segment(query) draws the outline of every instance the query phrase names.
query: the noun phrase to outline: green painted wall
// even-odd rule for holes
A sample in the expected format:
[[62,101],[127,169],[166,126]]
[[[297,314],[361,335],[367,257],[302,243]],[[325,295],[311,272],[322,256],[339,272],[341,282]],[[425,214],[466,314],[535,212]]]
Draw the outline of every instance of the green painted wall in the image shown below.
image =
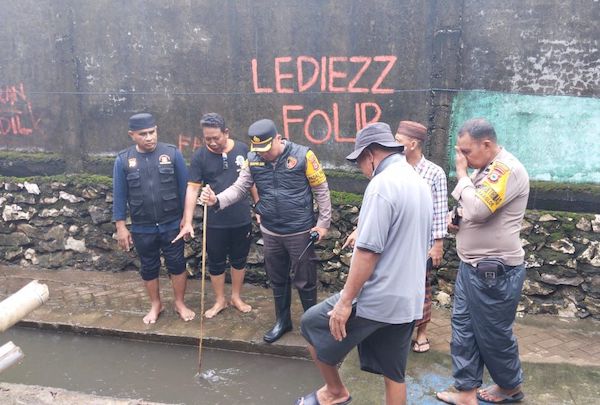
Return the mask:
[[483,117],[489,120],[495,128],[500,144],[520,159],[527,169],[532,180],[585,183],[600,183],[600,99],[563,96],[541,96],[521,95],[482,91],[459,92],[453,99],[449,137],[449,154],[450,168],[454,168],[454,147],[458,130],[465,120],[476,117]]

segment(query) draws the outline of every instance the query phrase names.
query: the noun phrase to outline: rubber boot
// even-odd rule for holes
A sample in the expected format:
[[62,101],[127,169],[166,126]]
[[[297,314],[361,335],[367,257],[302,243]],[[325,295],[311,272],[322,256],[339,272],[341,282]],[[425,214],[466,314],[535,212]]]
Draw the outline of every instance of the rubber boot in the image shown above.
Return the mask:
[[306,290],[298,289],[298,293],[301,300],[302,306],[305,313],[310,307],[314,306],[317,302],[317,289],[318,288],[314,287],[312,289],[308,290]]
[[276,321],[274,327],[265,334],[263,338],[265,342],[270,343],[274,342],[287,332],[292,330],[292,325],[290,308],[291,300],[291,287],[289,284],[286,286],[273,286],[273,292],[276,316]]

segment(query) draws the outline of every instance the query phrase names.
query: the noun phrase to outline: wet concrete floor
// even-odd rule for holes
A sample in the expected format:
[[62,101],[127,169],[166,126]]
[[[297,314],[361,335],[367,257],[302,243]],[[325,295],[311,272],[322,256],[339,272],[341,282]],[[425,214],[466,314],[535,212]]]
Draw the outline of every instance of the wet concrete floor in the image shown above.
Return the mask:
[[[104,273],[69,270],[49,270],[0,266],[0,300],[4,298],[35,278],[49,285],[50,301],[29,315],[22,324],[44,329],[73,331],[87,335],[78,338],[86,342],[91,334],[165,343],[189,344],[194,353],[198,342],[199,318],[187,323],[182,322],[171,309],[172,293],[166,278],[161,278],[161,291],[167,309],[155,325],[144,326],[141,319],[148,307],[148,301],[137,273]],[[589,319],[583,320],[543,316],[529,316],[517,319],[515,327],[525,371],[526,404],[597,404],[600,396],[600,322]],[[272,324],[274,316],[270,291],[261,287],[245,286],[244,295],[254,309],[250,314],[241,314],[230,307],[214,319],[204,321],[205,332],[204,339],[205,348],[229,349],[260,354],[273,354],[291,357],[307,356],[306,343],[297,330],[301,307],[295,293],[293,303],[294,330],[272,345],[262,343],[262,335]],[[434,393],[451,385],[449,348],[450,334],[450,312],[446,309],[434,308],[432,321],[428,329],[433,351],[420,355],[412,354],[409,362],[408,379],[411,404],[435,404]],[[355,399],[354,404],[382,404],[383,388],[381,378],[359,371],[353,353],[343,364],[341,370]],[[189,280],[186,302],[197,311],[199,307],[199,280]],[[321,384],[317,377],[313,387],[306,385],[287,389],[290,393],[282,403],[293,403],[293,398],[317,388]],[[161,369],[196,368],[197,359],[191,354],[176,365],[167,367],[161,362]],[[270,397],[252,397],[241,403],[272,404],[276,405],[280,403]],[[281,376],[292,381],[295,377],[295,367],[312,367],[310,362],[295,363],[293,371]],[[212,305],[213,298],[207,282],[206,306]],[[260,374],[257,378],[274,385],[267,375]],[[193,404],[210,404],[218,402],[183,402]],[[180,346],[168,346],[169,350],[178,351]],[[5,342],[4,335],[0,335],[0,343]],[[182,381],[190,374],[185,372]],[[270,356],[249,356],[261,358]]]

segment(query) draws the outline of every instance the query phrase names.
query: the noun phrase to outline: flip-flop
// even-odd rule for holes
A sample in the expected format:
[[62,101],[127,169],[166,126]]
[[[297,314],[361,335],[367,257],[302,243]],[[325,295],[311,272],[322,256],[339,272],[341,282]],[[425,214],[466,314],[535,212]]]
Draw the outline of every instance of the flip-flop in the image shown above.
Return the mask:
[[[429,351],[430,349],[430,343],[428,339],[425,340],[425,341],[421,343],[416,340],[412,340],[412,351],[416,353],[424,353]],[[429,346],[425,349],[422,349],[423,346]]]
[[[314,391],[306,396],[298,398],[295,404],[296,405],[320,405],[320,404],[317,397],[316,391]],[[351,395],[348,399],[342,402],[335,403],[334,405],[348,405],[352,402],[352,398]]]
[[512,395],[508,395],[498,391],[494,391],[489,393],[488,395],[501,399],[497,401],[487,400],[478,392],[477,395],[477,399],[485,403],[492,404],[497,404],[514,403],[521,402],[525,397],[523,392],[519,391]]

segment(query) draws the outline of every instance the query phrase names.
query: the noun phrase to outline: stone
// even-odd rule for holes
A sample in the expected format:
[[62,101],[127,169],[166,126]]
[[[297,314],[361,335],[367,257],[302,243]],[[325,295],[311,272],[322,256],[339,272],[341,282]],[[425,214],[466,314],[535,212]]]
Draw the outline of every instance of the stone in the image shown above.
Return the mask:
[[339,257],[341,262],[345,265],[349,267],[350,267],[351,260],[352,258],[352,253],[350,252],[346,252],[348,253],[341,254]]
[[566,267],[573,269],[577,269],[577,263],[576,259],[572,258],[574,259],[569,259],[565,264]]
[[5,205],[3,210],[2,217],[4,221],[13,221],[30,220],[37,211],[31,207],[26,211],[25,211],[19,206],[15,204]]
[[577,224],[576,223],[576,228],[582,231],[587,232],[591,231],[592,229],[591,221],[585,217],[582,216],[579,220]]
[[565,285],[578,286],[582,284],[584,280],[581,276],[571,277],[561,277],[558,275],[546,273],[541,273],[541,280],[545,283],[555,285]]
[[67,184],[60,182],[51,182],[50,185],[50,189],[55,190],[64,190],[67,186]]
[[439,280],[438,278],[438,290],[446,293],[451,296],[454,292],[454,284],[440,278]]
[[521,225],[521,233],[527,234],[532,230],[533,226],[533,224],[524,219],[523,218]]
[[39,215],[40,217],[45,218],[52,217],[50,218],[58,217],[60,214],[59,210],[52,208],[50,209],[43,209],[41,213]]
[[108,222],[110,222],[112,217],[111,210],[103,208],[93,205],[88,206],[88,213],[89,213],[93,223],[96,225]]
[[[38,265],[44,268],[53,269],[57,269],[72,266],[73,253],[70,251],[58,251],[60,252],[55,252],[41,255],[37,255]],[[108,258],[114,255],[108,255]]]
[[445,306],[446,307],[450,306],[452,301],[450,295],[442,291],[440,291],[436,294],[435,294],[434,298],[441,306]]
[[526,268],[538,268],[543,266],[544,262],[542,258],[537,258],[534,254],[530,254],[527,258],[525,262],[526,266]]
[[23,223],[21,223],[17,225],[17,230],[25,234],[30,238],[35,237],[33,238],[38,238],[40,234],[40,231],[33,226],[29,224]]
[[71,234],[75,234],[79,231],[79,227],[76,225],[71,225],[70,227],[69,225],[68,232]]
[[85,199],[68,193],[64,191],[60,191],[59,194],[59,198],[67,201],[71,203],[77,203],[85,201]]
[[592,229],[594,233],[600,233],[600,215],[598,214],[596,214],[594,219],[591,222]]
[[556,287],[544,284],[534,280],[526,279],[523,285],[523,293],[527,295],[536,295],[545,296],[550,294],[556,291]]
[[98,196],[98,191],[95,189],[91,187],[87,187],[82,190],[82,197],[88,200],[92,200],[97,198]]
[[59,212],[60,216],[66,217],[70,217],[71,218],[77,216],[77,214],[75,210],[67,206],[63,206]]
[[26,182],[24,184],[24,188],[26,189],[29,194],[33,194],[38,195],[40,194],[40,190],[38,185],[34,183],[30,183]]
[[21,232],[15,232],[11,234],[0,234],[0,246],[4,246],[13,247],[23,246],[27,245],[31,243],[31,239],[25,234]]
[[574,318],[577,316],[578,312],[577,306],[572,302],[568,300],[565,300],[565,305],[563,308],[559,308],[558,311],[558,316],[568,318]]
[[335,258],[335,254],[332,250],[328,249],[320,249],[316,251],[317,257],[318,257],[320,261],[327,261],[332,259]]
[[65,250],[71,250],[82,253],[85,253],[87,250],[85,243],[85,240],[81,240],[73,239],[75,238],[69,236],[66,241],[65,246]]
[[600,299],[594,298],[589,296],[584,299],[582,304],[583,304],[589,313],[596,318],[600,316]]
[[335,261],[327,261],[327,262],[324,266],[324,271],[327,271],[338,270],[342,267],[342,263]]
[[583,290],[587,293],[597,298],[600,298],[600,275],[594,275],[592,276],[586,277],[585,283],[582,286]]
[[253,265],[260,265],[264,263],[264,256],[262,252],[262,246],[260,249],[259,247],[255,245],[251,245],[247,260],[247,263]]
[[20,247],[18,249],[14,250],[9,250],[5,252],[4,257],[7,261],[12,261],[18,259],[20,259],[23,255],[23,249],[24,248]]
[[537,220],[540,222],[546,222],[557,221],[557,218],[549,214],[544,214]]
[[58,200],[58,198],[56,197],[45,197],[40,200],[41,203],[47,205],[51,205],[57,202]]
[[38,265],[39,263],[36,252],[34,249],[33,249],[30,248],[25,251],[24,258],[29,262],[34,265]]
[[586,250],[581,253],[577,259],[579,261],[583,263],[588,263],[595,267],[600,267],[600,241],[592,241],[589,245]]
[[30,195],[23,195],[20,194],[16,195],[13,201],[14,203],[19,204],[35,205],[36,203],[35,197]]
[[575,253],[575,248],[573,244],[569,239],[564,238],[559,240],[558,240],[550,244],[550,248],[554,250],[555,251],[568,254],[572,254]]
[[525,240],[527,239],[522,238],[520,239],[521,245],[522,247],[526,247],[526,246],[530,245],[529,241]]

